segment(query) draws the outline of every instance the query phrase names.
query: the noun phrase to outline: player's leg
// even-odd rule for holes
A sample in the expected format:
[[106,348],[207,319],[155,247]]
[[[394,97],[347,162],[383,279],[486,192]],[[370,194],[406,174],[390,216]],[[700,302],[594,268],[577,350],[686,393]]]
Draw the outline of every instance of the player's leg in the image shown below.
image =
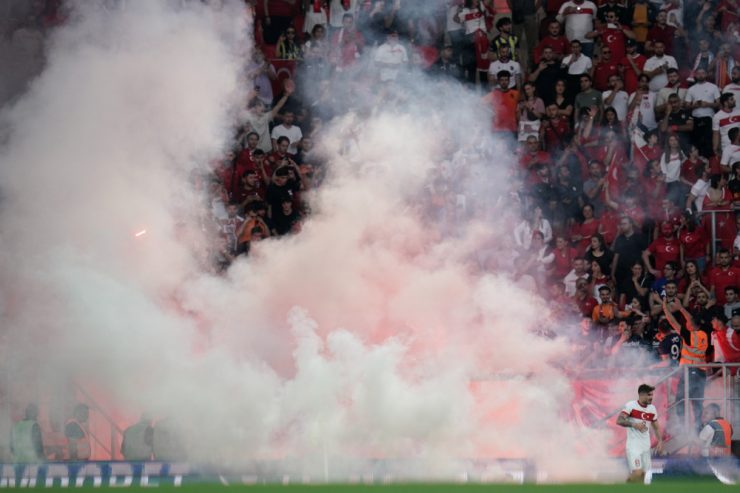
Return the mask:
[[644,482],[644,477],[645,471],[643,468],[643,459],[642,454],[628,449],[626,453],[627,460],[630,473],[626,482],[633,483],[640,483]]

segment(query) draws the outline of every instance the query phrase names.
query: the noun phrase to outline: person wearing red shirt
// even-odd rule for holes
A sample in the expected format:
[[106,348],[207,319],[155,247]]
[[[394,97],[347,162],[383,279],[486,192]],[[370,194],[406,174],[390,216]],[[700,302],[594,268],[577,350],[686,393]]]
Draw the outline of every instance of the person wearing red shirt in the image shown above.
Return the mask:
[[578,257],[578,253],[575,248],[571,247],[563,235],[557,235],[555,242],[555,248],[553,251],[554,256],[553,267],[553,276],[557,276],[559,278],[564,278],[571,270],[574,258]]
[[332,64],[336,66],[337,71],[342,71],[355,63],[359,58],[365,44],[364,39],[361,34],[355,27],[354,16],[351,14],[344,14],[342,22],[343,27],[335,32],[332,38],[331,47],[332,47],[331,60]]
[[517,111],[519,100],[519,92],[509,88],[509,84],[511,76],[510,72],[503,70],[498,72],[497,77],[498,86],[493,88],[483,99],[483,101],[493,113],[492,124],[492,131],[495,133],[504,133],[510,136],[515,135],[518,130]]
[[676,28],[667,24],[667,14],[664,10],[657,14],[655,23],[648,32],[646,41],[652,45],[657,42],[662,42],[665,46],[665,53],[669,55],[673,55],[673,42],[677,32]]
[[546,108],[546,117],[542,122],[540,129],[540,141],[544,143],[545,149],[550,153],[560,153],[567,147],[567,138],[571,132],[570,122],[568,117],[559,114],[557,104],[551,103]]
[[[680,259],[680,245],[679,241],[674,235],[674,226],[669,222],[665,221],[660,224],[660,236],[654,240],[642,254],[644,264],[649,272],[656,277],[661,277],[665,265],[669,262],[679,263]],[[651,254],[654,260],[655,267],[651,267],[650,258]]]
[[[644,134],[644,138],[647,144],[636,149],[633,158],[634,164],[640,172],[644,172],[646,170],[648,162],[659,161],[663,152],[662,146],[658,145],[659,135],[657,130],[650,130]],[[638,146],[634,145],[633,148]]]
[[728,249],[722,248],[717,255],[717,266],[709,272],[709,283],[711,292],[713,293],[718,304],[723,305],[726,303],[725,287],[733,286],[740,288],[740,268],[731,266],[731,255]]
[[[740,325],[736,323],[731,323],[729,327],[725,325],[725,317],[721,314],[716,314],[711,322],[713,331],[712,336],[712,343],[715,350],[713,359],[715,362],[740,363]],[[733,366],[730,370],[731,375],[735,376],[740,369]],[[732,318],[737,322],[740,317],[733,314]],[[739,309],[735,309],[734,312]]]
[[594,88],[602,92],[609,89],[609,78],[614,75],[618,75],[619,67],[612,56],[612,52],[610,47],[606,46],[601,50],[602,56],[601,60],[594,66],[593,81]]
[[679,240],[681,244],[681,261],[682,265],[689,261],[695,261],[699,266],[701,271],[703,271],[708,250],[709,243],[703,229],[698,227],[696,222],[690,214],[682,214],[681,226],[679,230]]
[[527,174],[528,181],[532,181],[536,172],[537,165],[550,163],[550,154],[541,150],[539,140],[534,136],[529,136],[526,141],[519,158],[520,169]]
[[602,46],[602,50],[607,48],[611,51],[613,60],[619,62],[626,56],[626,43],[628,39],[635,39],[634,33],[628,28],[620,24],[618,18],[618,13],[614,10],[607,10],[606,17],[606,22],[602,23],[600,21],[598,29],[588,34],[587,37],[596,38],[600,39]]
[[534,63],[535,65],[539,64],[543,52],[546,47],[552,48],[554,59],[560,62],[565,55],[569,54],[570,50],[570,44],[566,37],[562,34],[560,23],[556,20],[551,20],[548,25],[548,32],[537,45],[534,50]]
[[595,308],[598,306],[598,301],[593,296],[593,291],[589,282],[585,279],[578,279],[576,282],[576,292],[573,299],[580,313],[583,317],[591,317]]
[[571,228],[571,243],[572,241],[579,254],[584,254],[591,243],[591,237],[598,234],[599,226],[599,220],[595,218],[593,207],[589,204],[585,204],[582,209],[583,221],[579,223],[574,223]]
[[626,49],[627,53],[621,60],[619,64],[622,77],[624,81],[625,91],[629,94],[635,93],[638,87],[638,78],[642,73],[647,58],[637,52],[637,44],[635,40],[631,39],[627,39],[626,44]]

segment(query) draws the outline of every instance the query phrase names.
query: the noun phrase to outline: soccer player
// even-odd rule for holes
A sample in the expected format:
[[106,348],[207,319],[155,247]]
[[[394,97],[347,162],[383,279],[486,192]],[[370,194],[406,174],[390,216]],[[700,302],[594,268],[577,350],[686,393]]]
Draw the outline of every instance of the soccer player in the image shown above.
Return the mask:
[[644,483],[645,473],[650,469],[651,463],[650,436],[648,424],[652,427],[657,439],[656,453],[661,454],[663,445],[661,433],[657,420],[657,410],[652,403],[654,387],[647,384],[641,384],[638,388],[638,399],[628,402],[617,418],[617,424],[627,428],[626,455],[630,472],[628,482]]

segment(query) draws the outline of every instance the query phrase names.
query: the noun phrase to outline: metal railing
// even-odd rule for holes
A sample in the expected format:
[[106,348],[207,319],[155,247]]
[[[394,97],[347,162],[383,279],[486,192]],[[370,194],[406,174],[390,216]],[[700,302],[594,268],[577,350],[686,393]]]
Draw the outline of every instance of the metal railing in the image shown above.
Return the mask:
[[120,448],[118,444],[122,442],[124,430],[120,428],[116,422],[90,394],[80,384],[74,383],[76,389],[81,393],[85,400],[88,407],[102,417],[110,428],[110,448],[103,442],[103,438],[98,436],[88,429],[88,434],[95,442],[99,444],[106,453],[109,454],[110,460],[116,460],[117,452]]
[[702,216],[707,214],[711,215],[711,256],[713,262],[716,257],[717,251],[717,214],[734,214],[740,213],[740,210],[730,209],[723,209],[719,210],[708,210],[696,211],[696,214]]

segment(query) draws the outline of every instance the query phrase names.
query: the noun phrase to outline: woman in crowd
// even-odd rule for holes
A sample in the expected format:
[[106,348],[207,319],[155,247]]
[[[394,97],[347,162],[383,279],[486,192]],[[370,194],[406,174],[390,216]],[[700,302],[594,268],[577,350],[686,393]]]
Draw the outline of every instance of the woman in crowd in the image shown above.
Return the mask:
[[581,209],[583,220],[579,223],[575,223],[571,228],[571,240],[578,251],[585,254],[586,250],[591,244],[591,237],[597,234],[599,226],[599,222],[594,216],[594,210],[592,204],[585,204]]
[[590,245],[586,252],[585,258],[590,262],[595,261],[599,263],[602,272],[610,272],[614,254],[605,244],[603,236],[599,234],[596,234],[590,238]]
[[294,60],[299,60],[302,55],[302,50],[299,44],[296,40],[296,32],[294,27],[289,27],[279,37],[277,44],[276,54],[279,59]]

